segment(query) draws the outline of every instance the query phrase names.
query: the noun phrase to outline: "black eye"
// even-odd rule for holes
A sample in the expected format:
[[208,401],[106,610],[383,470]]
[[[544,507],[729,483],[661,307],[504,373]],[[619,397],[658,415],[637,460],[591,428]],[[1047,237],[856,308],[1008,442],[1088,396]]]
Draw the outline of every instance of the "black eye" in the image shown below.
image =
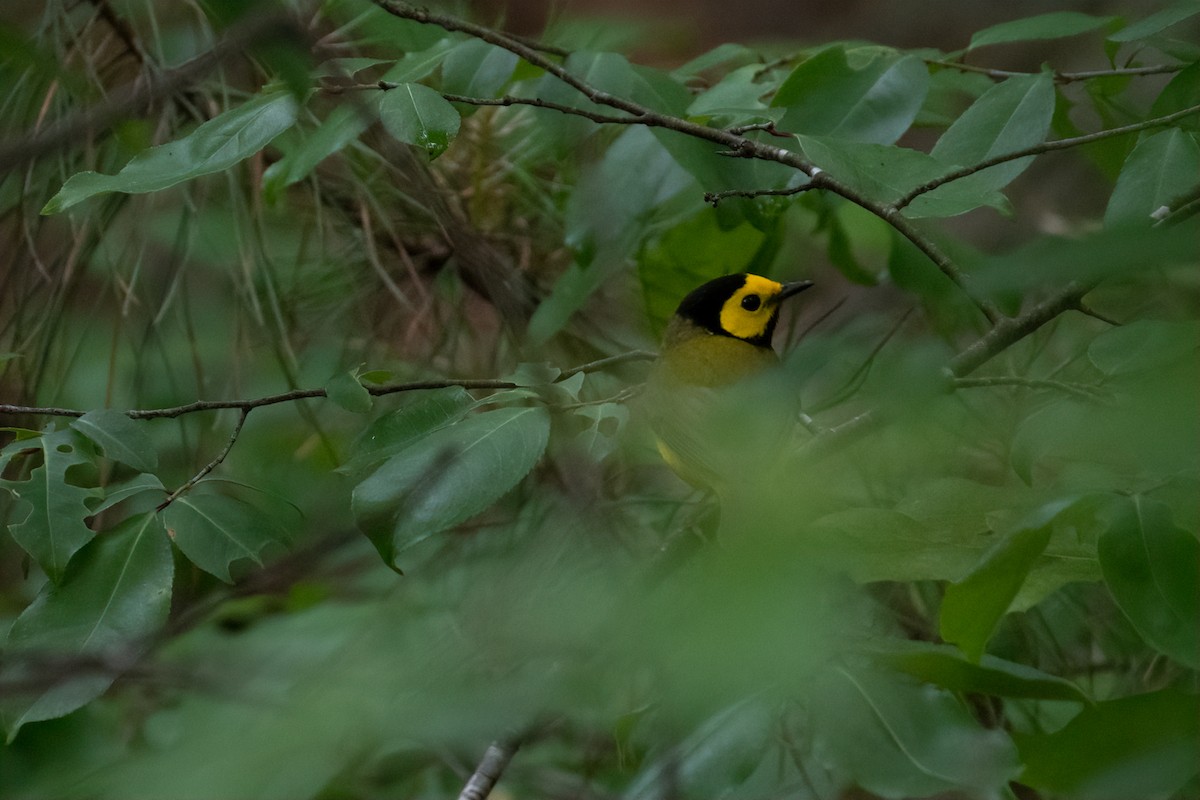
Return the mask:
[[761,300],[759,296],[754,294],[750,294],[743,298],[741,305],[743,309],[753,312],[759,309],[761,305]]

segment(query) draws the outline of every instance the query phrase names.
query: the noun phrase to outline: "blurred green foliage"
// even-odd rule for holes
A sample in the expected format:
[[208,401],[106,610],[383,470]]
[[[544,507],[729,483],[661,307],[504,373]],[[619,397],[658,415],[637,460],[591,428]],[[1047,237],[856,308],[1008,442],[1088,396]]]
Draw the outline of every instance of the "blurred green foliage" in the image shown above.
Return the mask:
[[[1189,39],[1199,8],[1182,2],[1140,20],[1054,12],[977,31],[957,54],[836,41],[789,50],[726,43],[671,71],[634,63],[628,31],[559,19],[536,46],[467,24],[418,24],[363,0],[180,4],[55,2],[0,30],[0,231],[7,243],[0,271],[0,635],[0,798],[346,798],[455,796],[492,740],[521,743],[500,784],[512,796],[665,797],[1195,797],[1198,784],[1200,346],[1200,53]],[[672,476],[649,444],[638,396],[648,354],[679,299],[702,281],[737,270],[818,282],[780,327],[783,368],[716,421],[744,488],[717,507]],[[985,69],[990,46],[1088,36],[1095,74]],[[804,416],[769,458],[731,452],[775,412],[794,415],[797,396]],[[780,157],[743,157],[686,126],[736,131]],[[837,183],[818,186],[792,165],[801,157]],[[598,93],[586,97],[554,73],[559,65]],[[1052,147],[1042,144],[1125,125],[1133,128]]]

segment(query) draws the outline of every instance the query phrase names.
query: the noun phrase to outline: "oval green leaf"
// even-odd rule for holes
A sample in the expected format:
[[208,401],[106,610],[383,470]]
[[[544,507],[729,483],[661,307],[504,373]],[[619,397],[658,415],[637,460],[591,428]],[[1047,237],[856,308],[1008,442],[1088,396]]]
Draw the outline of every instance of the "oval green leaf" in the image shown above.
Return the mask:
[[461,120],[455,108],[437,92],[423,85],[414,83],[403,83],[385,92],[380,102],[380,116],[385,129],[400,141],[422,148],[431,160],[442,154],[458,132]]
[[1192,134],[1182,129],[1174,128],[1148,136],[1141,140],[1127,158],[1119,176],[1104,216],[1105,227],[1120,225],[1151,225],[1158,219],[1162,211],[1186,191],[1195,186],[1197,177],[1200,173],[1200,146]]
[[137,155],[117,175],[107,175],[89,171],[73,174],[41,210],[42,215],[58,213],[94,195],[111,192],[144,193],[161,190],[192,179],[227,169],[259,151],[296,122],[298,107],[291,93],[272,92],[228,110],[201,125],[185,138],[151,148]]
[[514,487],[537,464],[547,444],[550,424],[548,411],[542,407],[503,408],[475,415],[455,425],[439,429],[390,459],[354,489],[352,503],[360,527],[368,534],[387,563],[393,564],[397,552],[478,514]]
[[850,65],[845,48],[833,46],[800,63],[779,88],[770,105],[786,109],[777,126],[790,133],[832,137],[841,141],[880,144],[892,144],[909,128],[923,104],[929,81],[928,71],[920,59],[912,55],[900,57],[892,53],[879,53],[859,69]]
[[1079,12],[1067,11],[1048,13],[998,24],[976,32],[972,37],[968,49],[991,45],[1025,41],[1046,40],[1070,37],[1097,30],[1113,22],[1116,17],[1098,17]]
[[1098,551],[1104,578],[1118,606],[1146,641],[1155,648],[1193,669],[1200,668],[1200,579],[1197,568],[1200,563],[1200,545],[1195,536],[1174,525],[1168,505],[1136,495],[1119,506],[1108,528],[1100,535]]

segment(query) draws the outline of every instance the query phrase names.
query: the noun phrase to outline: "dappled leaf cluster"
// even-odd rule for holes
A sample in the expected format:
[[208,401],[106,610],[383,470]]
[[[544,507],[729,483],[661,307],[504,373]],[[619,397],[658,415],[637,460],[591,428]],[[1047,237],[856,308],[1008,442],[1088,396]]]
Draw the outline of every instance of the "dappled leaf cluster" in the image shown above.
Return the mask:
[[[847,41],[794,47],[724,44],[673,68],[649,68],[606,45],[603,25],[560,20],[536,42],[453,15],[388,0],[202,5],[203,12],[113,3],[48,4],[42,17],[1,27],[0,77],[15,88],[0,113],[0,229],[14,245],[0,275],[0,516],[0,724],[0,797],[442,797],[499,780],[514,795],[614,797],[1190,797],[1199,789],[1200,559],[1200,283],[1200,65],[1194,4],[1179,3],[1140,19],[1055,12],[982,29],[952,53]],[[817,282],[780,325],[781,369],[732,392],[700,421],[736,480],[712,497],[677,480],[652,446],[646,361],[681,297],[707,279],[742,271]],[[1086,36],[1095,70],[983,67],[998,46]],[[1048,174],[1065,189],[1038,194]]]

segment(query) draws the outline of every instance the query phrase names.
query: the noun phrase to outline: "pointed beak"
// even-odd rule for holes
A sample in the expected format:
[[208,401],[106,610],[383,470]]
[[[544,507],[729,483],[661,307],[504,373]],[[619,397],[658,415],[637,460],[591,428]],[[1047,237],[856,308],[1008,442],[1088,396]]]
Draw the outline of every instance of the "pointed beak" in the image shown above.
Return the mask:
[[791,282],[782,284],[782,289],[777,300],[782,301],[811,287],[815,284],[811,281],[806,280],[804,281]]

